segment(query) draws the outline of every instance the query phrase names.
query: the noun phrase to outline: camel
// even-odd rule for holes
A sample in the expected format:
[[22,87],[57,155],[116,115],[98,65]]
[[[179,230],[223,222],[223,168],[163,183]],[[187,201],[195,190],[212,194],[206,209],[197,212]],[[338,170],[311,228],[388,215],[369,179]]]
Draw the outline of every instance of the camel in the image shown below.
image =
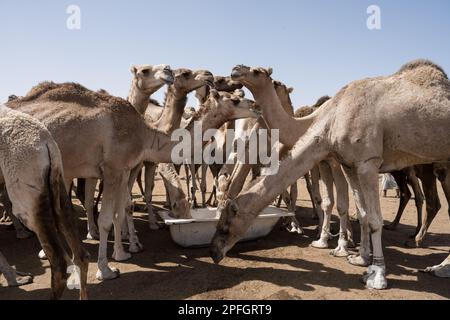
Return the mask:
[[[67,266],[66,257],[70,260],[79,268],[80,274],[79,282],[81,299],[87,299],[87,290],[86,286],[89,256],[78,236],[78,231],[76,227],[75,214],[71,210],[70,201],[63,180],[63,169],[61,155],[57,145],[50,133],[44,126],[32,117],[10,109],[2,105],[0,111],[0,184],[5,185],[12,203],[13,214],[37,235],[38,239],[49,259],[51,268],[51,279],[52,299],[60,299],[64,291],[67,278]],[[0,253],[0,274],[4,273],[9,287],[23,286],[32,282],[32,276],[17,272],[8,264],[5,257]]]
[[[367,288],[381,290],[387,288],[386,271],[382,245],[383,218],[381,213],[378,175],[420,164],[450,162],[450,154],[450,81],[442,68],[427,60],[418,60],[406,64],[396,73],[390,76],[364,79],[349,84],[311,116],[296,121],[311,124],[282,163],[278,174],[264,177],[233,200],[229,200],[219,210],[221,216],[211,247],[211,257],[218,264],[244,234],[262,209],[272,202],[279,193],[322,161],[331,155],[343,166],[356,200],[362,232],[360,256],[352,256],[348,259],[359,259],[364,266],[370,259],[370,237],[373,245],[373,261],[363,279]],[[447,260],[443,265],[442,272],[449,272]]]
[[[185,166],[187,188],[191,202],[191,208],[198,208],[197,198],[196,200],[197,185],[195,177],[200,167],[201,169],[201,177],[200,188],[202,199],[202,206],[205,207],[212,202],[212,197],[217,197],[217,179],[222,166],[221,164],[214,164],[209,166],[205,165],[198,165],[193,164]],[[239,93],[243,99],[245,95],[243,91],[239,91],[243,86],[238,82],[231,79],[231,77],[215,76],[214,79],[214,87],[217,91],[224,92],[239,92]],[[226,134],[226,130],[234,128],[234,122],[228,122],[219,129],[218,134],[215,138],[218,147],[216,151],[225,154]],[[210,90],[210,86],[203,86],[197,90],[195,95],[201,106],[204,103],[208,97]],[[206,201],[207,183],[207,172],[208,166],[215,181],[210,198]],[[177,172],[180,173],[180,167],[177,167]]]
[[[312,123],[308,118],[298,119],[293,117],[293,111],[287,113],[281,101],[286,101],[286,98],[280,100],[275,86],[271,77],[272,69],[267,70],[262,68],[250,68],[242,65],[233,68],[232,78],[240,82],[250,90],[255,98],[257,105],[261,107],[264,119],[269,127],[273,129],[279,129],[280,137],[280,141],[286,149],[291,149],[299,138],[307,132]],[[328,248],[328,241],[330,237],[330,229],[331,215],[334,204],[333,184],[336,184],[337,194],[337,207],[340,218],[340,228],[338,246],[331,253],[337,257],[344,257],[349,256],[348,247],[353,244],[353,236],[348,217],[349,199],[347,182],[339,164],[331,157],[330,157],[319,163],[320,174],[321,178],[325,185],[324,192],[322,199],[322,209],[325,214],[319,216],[319,218],[324,217],[323,222],[320,218],[319,225],[320,240],[312,242],[312,246],[316,248]],[[242,183],[237,182],[236,187],[232,184],[229,188],[228,198],[233,199],[241,189]],[[287,105],[292,109],[292,105],[288,101]],[[312,198],[320,198],[317,194]],[[296,203],[296,195],[294,200],[290,200]],[[244,180],[235,178],[238,181]]]
[[[440,181],[448,203],[450,203],[450,164],[429,164],[425,165],[418,165],[401,171],[397,171],[392,173],[398,183],[401,193],[400,204],[398,212],[394,221],[389,225],[384,228],[388,230],[395,230],[399,224],[405,208],[411,197],[411,194],[407,185],[409,183],[412,187],[415,195],[415,199],[418,216],[418,224],[415,232],[406,243],[407,247],[421,247],[430,225],[441,208],[441,204],[439,200],[438,192],[436,182],[436,178]],[[424,197],[426,202],[426,213],[423,217],[422,210]],[[424,193],[420,187],[419,178],[422,183]]]
[[[173,83],[174,79],[173,70],[167,65],[141,65],[139,66],[132,66],[130,70],[133,76],[129,94],[128,100],[141,115],[144,115],[147,109],[151,95],[167,84]],[[94,210],[95,191],[98,179],[89,179],[85,181],[84,200],[84,204],[88,220],[88,230],[87,239],[99,239],[99,233],[94,216],[94,211],[98,213],[98,209]],[[131,251],[138,252],[142,250],[142,246],[139,242],[137,236],[131,238]],[[99,94],[110,95],[105,91],[98,91]],[[103,185],[100,186],[99,198],[103,190]],[[129,227],[133,229],[132,223]]]
[[[311,170],[311,172],[304,177],[308,191],[310,195],[313,209],[313,213],[312,218],[319,218],[319,226],[323,225],[323,217],[324,215],[321,207],[322,205],[322,198],[320,194],[320,189],[319,185],[320,177],[320,171],[319,167],[316,167]],[[294,117],[298,118],[302,118],[310,115],[320,107],[327,101],[332,98],[328,96],[324,96],[319,98],[315,105],[311,106],[305,106],[300,108],[295,111]],[[321,233],[321,227],[319,227],[318,232],[319,236]]]
[[[109,232],[113,224],[115,236],[113,258],[117,261],[124,261],[131,258],[131,254],[125,251],[121,239],[121,228],[125,219],[125,210],[129,202],[129,183],[131,170],[143,162],[172,163],[171,153],[179,144],[172,141],[170,136],[155,129],[147,123],[131,104],[123,99],[91,91],[78,84],[72,83],[59,84],[44,82],[32,89],[24,98],[8,103],[8,107],[30,114],[45,124],[60,147],[64,169],[64,178],[67,188],[74,178],[103,179],[104,189],[103,201],[98,221],[100,234],[97,279],[102,280],[116,279],[119,275],[119,270],[109,266],[107,256],[107,242]],[[203,124],[203,130],[219,127],[227,121],[238,118],[256,116],[250,108],[255,102],[229,94],[212,91],[209,98],[193,119]],[[130,242],[137,241],[131,238],[135,234],[130,234]],[[190,131],[194,130],[196,126],[191,126]]]
[[[171,134],[172,132],[180,127],[185,111],[188,94],[204,86],[213,86],[214,78],[211,72],[204,70],[193,71],[188,69],[179,69],[174,71],[174,82],[169,86],[166,98],[164,110],[158,120],[152,123],[154,127],[167,134]],[[190,218],[190,213],[189,206],[174,167],[173,164],[159,164],[159,172],[162,176],[168,191],[171,213],[176,218]],[[156,222],[156,217],[153,211],[152,202],[152,197],[155,175],[158,163],[145,163],[145,199],[149,217],[149,225],[152,230],[158,229]]]
[[[173,83],[169,85],[164,105],[164,108],[158,108],[162,111],[155,122],[155,102],[150,101],[144,115],[147,122],[152,124],[152,126],[167,134],[171,134],[174,130],[179,128],[184,114],[184,110],[187,102],[187,95],[191,92],[205,85],[212,85],[213,80],[213,76],[209,71],[203,70],[194,71],[187,69],[178,69],[173,72]],[[189,206],[175,170],[171,164],[161,164],[159,167],[159,172],[170,195],[170,202],[171,214],[176,218],[190,218]],[[153,163],[145,163],[132,170],[129,187],[131,191],[135,181],[137,180],[142,192],[141,181],[141,171],[144,164],[145,166],[145,189],[143,193],[149,217],[148,219],[150,230],[157,230],[158,228],[156,216],[153,211],[152,202],[152,193],[154,185],[154,178],[158,165]],[[128,100],[132,103],[138,100],[134,97],[140,93],[136,88],[137,79],[138,75],[133,72],[134,77]],[[128,234],[135,232],[131,209],[128,216]],[[144,249],[141,243],[137,242],[130,249],[131,253],[136,253]],[[134,107],[140,112],[145,109],[138,104]],[[91,186],[91,194],[94,194],[95,186]],[[150,99],[147,93],[146,99]]]
[[[222,173],[222,177],[219,178],[222,184],[218,186],[221,191],[221,202],[228,197],[235,197],[244,187],[244,183],[251,169],[252,171],[252,181],[261,175],[262,168],[261,164],[254,165],[250,165],[238,162],[235,166],[226,166]],[[281,111],[293,116],[294,112],[290,96],[294,89],[290,88],[278,81],[273,81],[272,85],[283,110]],[[252,132],[256,132],[262,129],[271,128],[269,123],[262,119],[255,121],[252,119],[241,120],[243,123],[241,128],[237,130],[243,136],[251,136]],[[280,197],[280,203],[282,198],[291,212],[295,212],[298,193],[297,182],[290,187],[290,193],[286,190]],[[295,217],[284,219],[283,223],[289,232],[303,234],[303,230]],[[281,153],[287,152],[285,146],[280,146],[281,149],[277,151]],[[237,139],[243,139],[238,136]]]

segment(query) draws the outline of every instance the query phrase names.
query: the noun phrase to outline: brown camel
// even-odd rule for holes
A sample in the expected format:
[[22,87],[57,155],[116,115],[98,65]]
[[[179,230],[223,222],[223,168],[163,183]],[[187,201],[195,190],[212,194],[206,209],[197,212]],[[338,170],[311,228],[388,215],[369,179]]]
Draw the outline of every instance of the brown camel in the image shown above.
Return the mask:
[[[379,174],[393,171],[420,164],[450,162],[450,152],[450,81],[442,68],[427,60],[419,60],[407,64],[393,75],[356,81],[348,85],[311,116],[297,120],[313,123],[282,162],[278,175],[267,176],[257,182],[254,186],[220,208],[221,216],[212,244],[211,253],[215,262],[220,262],[228,251],[241,239],[257,215],[283,190],[297,179],[305,174],[321,161],[332,155],[342,164],[353,191],[359,211],[362,233],[360,257],[350,257],[355,260],[359,258],[363,266],[370,258],[370,236],[372,241],[373,251],[373,262],[363,280],[368,288],[383,289],[387,288],[386,271],[382,245],[383,218],[381,212],[379,194]],[[449,269],[447,259],[446,270],[448,276]]]
[[[76,228],[75,213],[71,211],[70,200],[64,185],[62,160],[60,152],[56,143],[47,129],[35,119],[27,115],[10,109],[0,105],[0,184],[5,185],[12,203],[13,214],[19,219],[30,229],[36,233],[38,239],[49,259],[51,270],[51,277],[52,299],[60,299],[66,286],[67,274],[67,266],[66,257],[79,268],[79,276],[76,280],[80,286],[80,299],[87,299],[87,292],[86,287],[89,255],[83,247]],[[33,281],[31,276],[18,273],[8,264],[4,256],[0,252],[0,274],[3,273],[10,287],[25,285]]]
[[[8,103],[9,107],[28,113],[44,123],[55,139],[61,151],[65,174],[66,187],[70,185],[73,178],[103,179],[104,193],[102,206],[98,221],[100,234],[97,278],[101,280],[114,279],[119,275],[118,270],[109,267],[107,257],[107,246],[108,234],[113,223],[115,235],[113,258],[118,261],[128,260],[132,256],[124,250],[121,238],[121,227],[126,216],[125,209],[129,201],[129,183],[131,170],[144,161],[163,163],[170,163],[173,149],[178,146],[168,135],[160,132],[145,122],[144,118],[136,111],[130,103],[122,99],[93,92],[75,83],[58,84],[46,82],[35,87],[24,98]],[[202,123],[204,130],[221,126],[224,122],[237,118],[252,116],[255,114],[248,109],[254,103],[235,96],[211,92],[209,99],[194,118]]]
[[[405,243],[410,247],[421,247],[430,225],[441,208],[436,182],[437,178],[440,181],[448,203],[450,204],[450,164],[428,164],[426,165],[418,165],[401,171],[397,171],[392,173],[398,184],[401,193],[399,210],[394,221],[389,225],[384,228],[388,230],[395,230],[399,224],[405,208],[411,197],[408,184],[412,186],[415,196],[415,200],[418,214],[418,224],[415,233],[410,237],[413,238]],[[424,197],[426,202],[426,212],[424,216],[422,213],[422,209]],[[424,194],[420,187],[419,178],[422,183]]]

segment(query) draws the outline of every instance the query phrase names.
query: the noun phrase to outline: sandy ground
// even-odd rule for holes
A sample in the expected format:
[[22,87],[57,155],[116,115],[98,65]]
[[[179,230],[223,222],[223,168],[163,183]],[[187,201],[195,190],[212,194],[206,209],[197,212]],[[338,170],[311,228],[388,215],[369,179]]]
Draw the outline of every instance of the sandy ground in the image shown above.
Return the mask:
[[[440,193],[443,206],[432,226],[424,244],[426,248],[414,249],[407,248],[403,245],[415,228],[417,218],[413,200],[408,206],[397,232],[384,231],[384,241],[389,285],[389,289],[381,292],[366,290],[360,280],[365,269],[349,265],[345,259],[331,257],[328,250],[318,250],[310,247],[317,221],[311,220],[312,208],[303,181],[299,181],[300,191],[297,214],[306,231],[306,236],[291,235],[277,227],[267,238],[237,245],[221,265],[214,265],[208,254],[208,249],[183,249],[174,244],[167,229],[156,231],[148,231],[145,214],[136,213],[136,223],[140,239],[146,250],[125,263],[110,262],[121,270],[121,277],[117,280],[101,283],[95,279],[97,251],[97,241],[84,241],[90,252],[92,261],[89,271],[89,293],[91,299],[315,299],[450,299],[450,279],[439,279],[416,271],[431,265],[440,264],[448,254],[450,244],[448,207],[441,189]],[[0,230],[0,248],[11,264],[23,271],[30,272],[35,275],[34,283],[20,288],[7,288],[5,279],[0,277],[0,299],[47,299],[50,295],[50,271],[48,262],[42,262],[36,257],[40,248],[36,239],[16,240],[14,232],[1,225]],[[398,205],[398,198],[382,198],[382,208],[386,222],[392,221]],[[156,205],[162,205],[163,193],[161,181],[158,180],[155,195]],[[63,299],[76,299],[79,293],[66,290]],[[81,213],[80,233],[85,234],[86,220]],[[359,226],[355,221],[356,240],[359,241]],[[350,212],[354,214],[355,208],[352,198]],[[336,216],[332,227],[338,228]],[[112,253],[112,241],[110,243],[109,257]],[[336,239],[330,244],[336,247]]]

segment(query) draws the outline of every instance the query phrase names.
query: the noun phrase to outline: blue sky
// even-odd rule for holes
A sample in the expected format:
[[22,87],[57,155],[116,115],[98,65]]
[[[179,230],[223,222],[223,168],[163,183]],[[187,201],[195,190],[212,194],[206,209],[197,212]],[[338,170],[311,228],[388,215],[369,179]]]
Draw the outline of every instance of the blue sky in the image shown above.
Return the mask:
[[[0,0],[0,101],[5,101],[10,94],[24,95],[33,85],[45,80],[78,82],[92,89],[104,88],[114,95],[127,97],[131,78],[129,67],[134,64],[169,64],[173,67],[206,68],[219,75],[229,75],[234,64],[274,67],[274,78],[294,87],[293,101],[295,106],[310,104],[323,94],[332,95],[350,81],[371,76],[394,73],[404,62],[422,57],[434,60],[450,73],[450,0],[419,1],[399,0],[384,1],[378,0],[317,0],[313,1],[289,0],[271,1],[259,0],[167,0],[163,1],[49,0],[32,1],[18,0]],[[67,8],[71,3],[81,7],[81,30],[71,31],[66,28]],[[368,6],[373,4],[381,8],[382,30],[370,31],[366,26]],[[162,100],[163,91],[154,97]]]

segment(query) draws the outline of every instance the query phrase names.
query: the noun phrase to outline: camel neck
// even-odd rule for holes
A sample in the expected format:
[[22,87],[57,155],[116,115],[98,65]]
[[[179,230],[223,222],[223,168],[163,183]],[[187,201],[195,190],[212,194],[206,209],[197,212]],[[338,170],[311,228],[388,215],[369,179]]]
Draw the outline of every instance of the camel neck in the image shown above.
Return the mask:
[[162,114],[159,120],[155,122],[155,127],[164,132],[169,134],[180,127],[182,119],[187,102],[187,95],[183,93],[179,94],[172,84],[169,87],[164,105],[164,109]]
[[251,91],[255,97],[257,105],[259,105],[262,110],[264,118],[268,125],[272,129],[279,129],[280,137],[280,142],[291,149],[300,137],[307,131],[313,122],[314,118],[309,116],[307,119],[297,119],[287,113],[274,89],[273,84],[264,88]]
[[143,92],[142,90],[138,88],[136,81],[133,81],[128,98],[128,100],[138,112],[142,115],[144,115],[147,109],[149,102],[149,100],[151,95],[152,94]]

